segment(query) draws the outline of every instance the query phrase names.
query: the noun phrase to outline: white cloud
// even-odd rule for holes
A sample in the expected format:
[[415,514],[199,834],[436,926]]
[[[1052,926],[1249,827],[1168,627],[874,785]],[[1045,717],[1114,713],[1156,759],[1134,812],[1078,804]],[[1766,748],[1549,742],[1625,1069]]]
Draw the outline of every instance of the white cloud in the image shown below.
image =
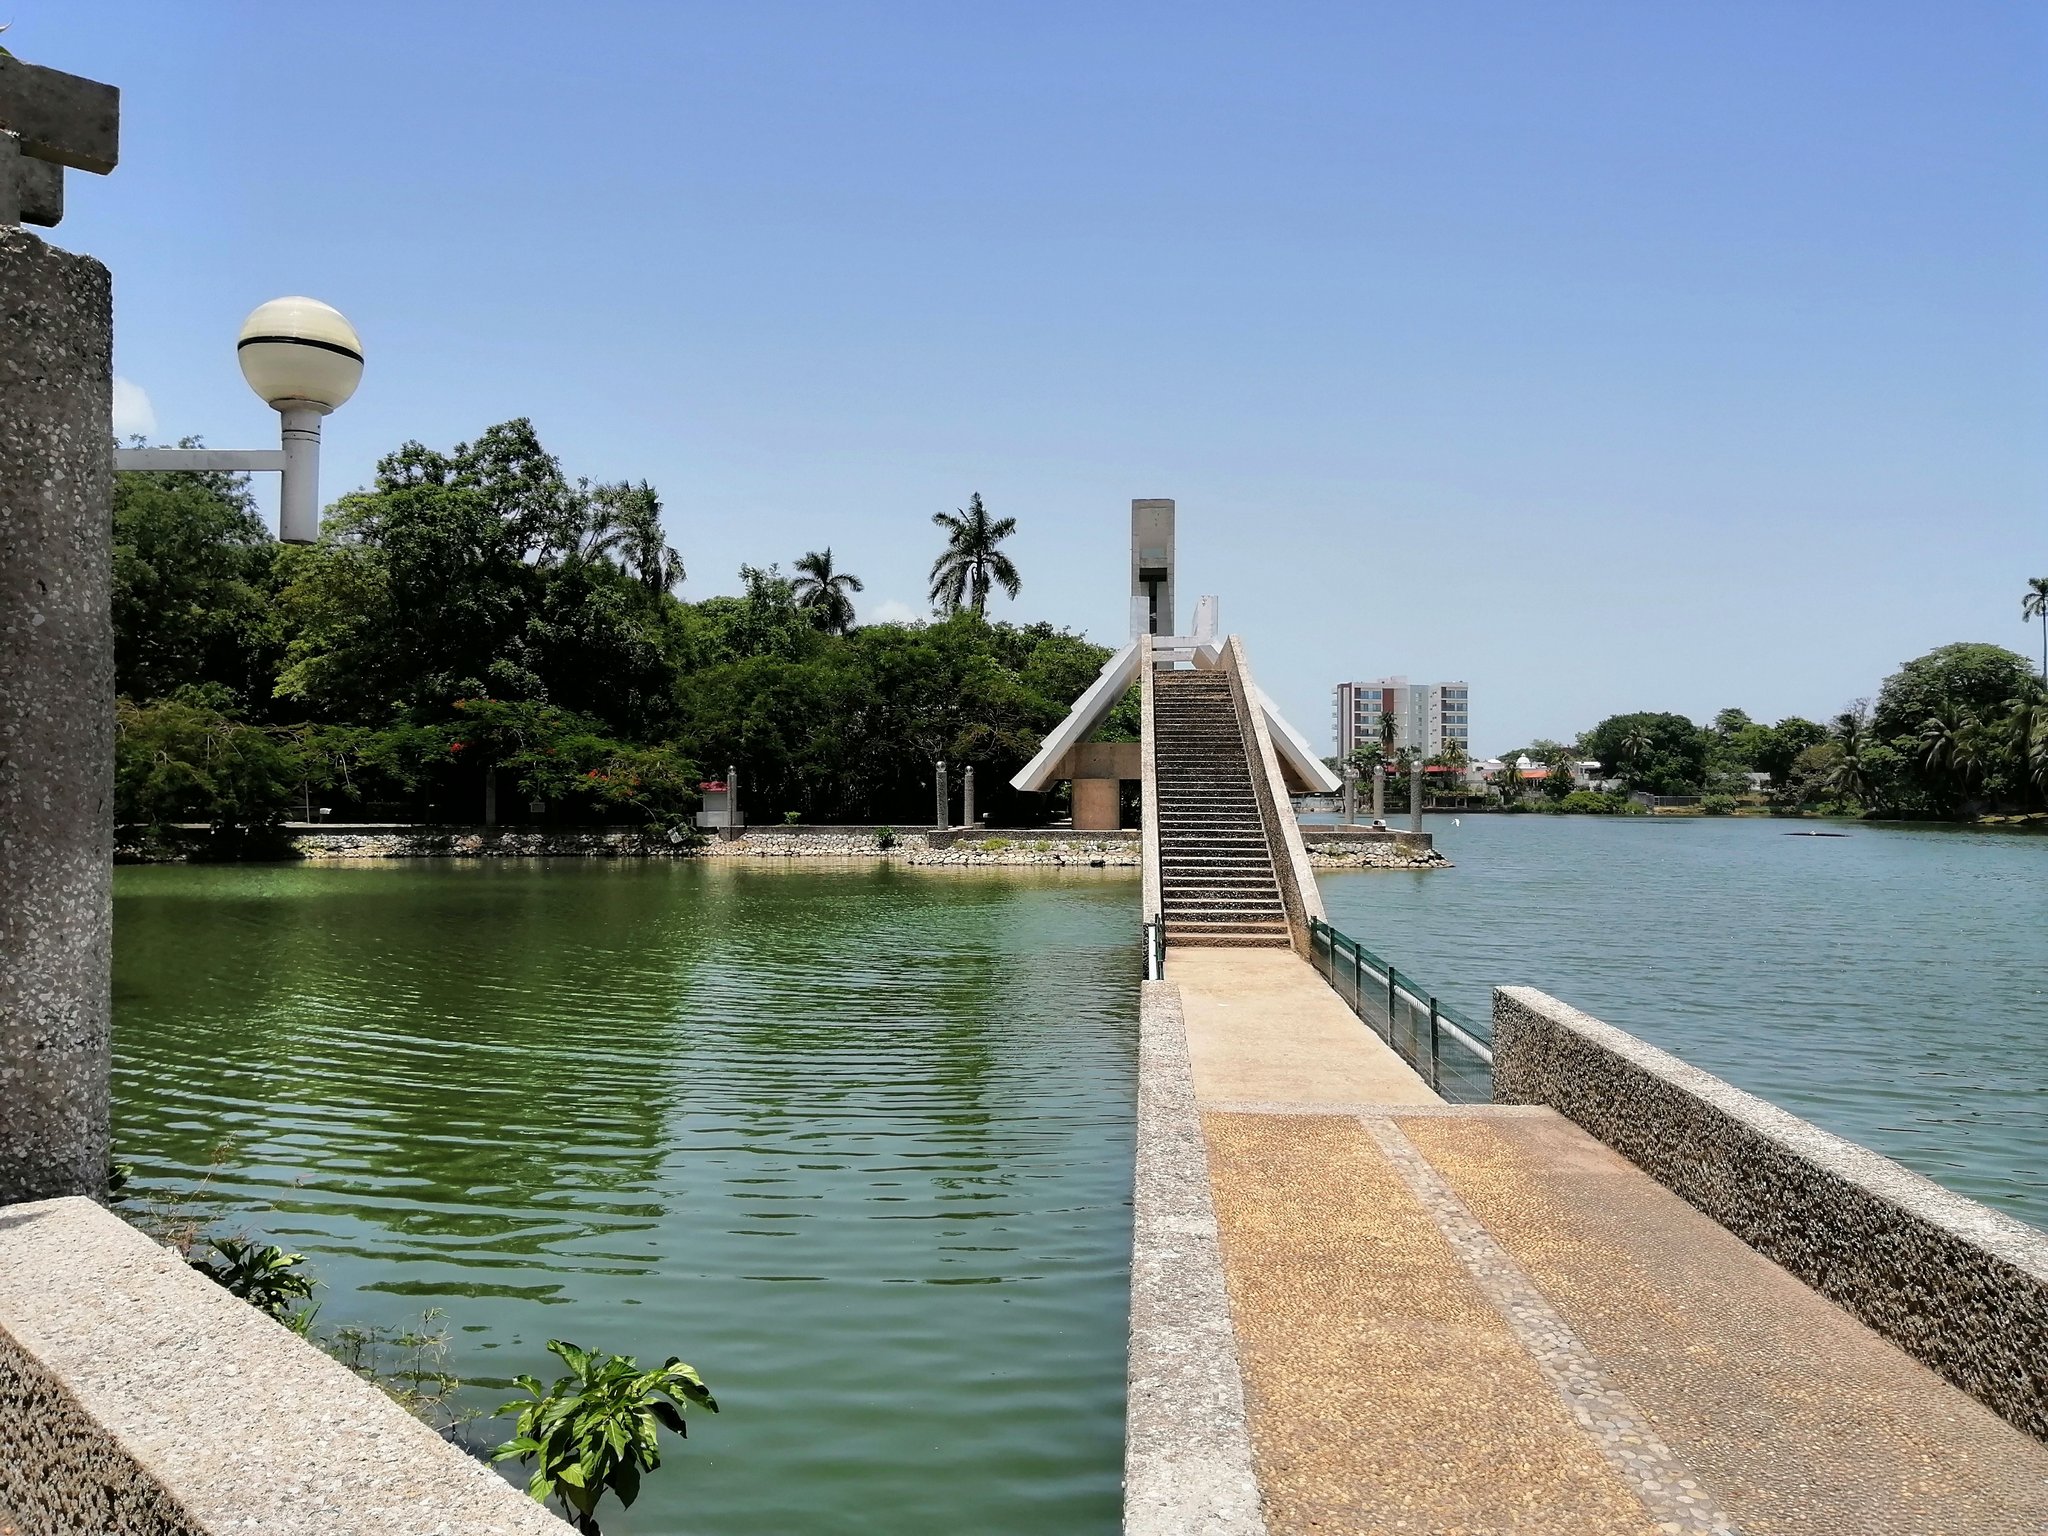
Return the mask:
[[116,376],[113,382],[112,403],[112,421],[114,434],[122,439],[136,434],[151,438],[157,431],[157,421],[150,398],[144,389],[128,379]]
[[903,601],[891,598],[881,601],[865,619],[868,624],[910,624],[918,622],[922,616]]

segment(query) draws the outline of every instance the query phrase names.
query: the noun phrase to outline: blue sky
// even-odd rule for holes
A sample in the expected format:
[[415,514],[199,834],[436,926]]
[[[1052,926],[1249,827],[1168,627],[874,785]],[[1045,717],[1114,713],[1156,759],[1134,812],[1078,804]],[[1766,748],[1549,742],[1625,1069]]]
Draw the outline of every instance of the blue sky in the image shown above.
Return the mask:
[[231,341],[245,311],[279,292],[322,296],[356,321],[370,359],[362,392],[327,424],[326,496],[363,482],[378,455],[410,437],[441,446],[524,413],[572,473],[655,482],[697,596],[736,589],[736,571],[826,545],[867,583],[864,617],[921,610],[938,512],[976,492],[1019,521],[1020,616],[1122,638],[1129,498],[1177,497],[1183,595],[1217,592],[1264,685],[1314,740],[1328,738],[1332,683],[1387,673],[1470,680],[1478,749],[1571,733],[1618,709],[1824,714],[1869,691],[1903,659],[1955,638],[2038,645],[2017,614],[2025,577],[2048,572],[2048,18],[2039,4],[1173,4],[351,4],[65,2],[20,7],[8,41],[19,55],[122,87],[125,159],[109,180],[73,175],[62,240],[115,269],[118,373],[145,396],[159,436],[269,446],[275,421],[239,381]]

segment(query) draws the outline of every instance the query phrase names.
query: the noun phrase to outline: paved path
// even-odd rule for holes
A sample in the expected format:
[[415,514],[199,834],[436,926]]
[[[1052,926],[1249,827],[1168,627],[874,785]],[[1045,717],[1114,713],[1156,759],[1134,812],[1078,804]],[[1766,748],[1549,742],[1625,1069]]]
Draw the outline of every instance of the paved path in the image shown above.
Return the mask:
[[2048,1451],[1802,1285],[1549,1109],[1444,1106],[1288,952],[1186,950],[1169,954],[1168,977],[1180,987],[1220,1252],[1266,1529],[1275,1536],[1432,1532],[1586,1535],[1713,1532],[1893,1536],[2048,1532]]
[[1196,1095],[1203,1101],[1270,1101],[1290,1103],[1437,1103],[1437,1094],[1359,1021],[1307,962],[1290,950],[1188,946],[1171,950],[1170,980],[1179,988]]

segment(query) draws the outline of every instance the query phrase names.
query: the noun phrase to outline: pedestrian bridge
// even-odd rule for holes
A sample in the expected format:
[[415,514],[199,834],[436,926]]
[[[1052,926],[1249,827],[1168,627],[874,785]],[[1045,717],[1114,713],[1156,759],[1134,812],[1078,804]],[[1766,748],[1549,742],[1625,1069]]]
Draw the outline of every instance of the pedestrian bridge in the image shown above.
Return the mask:
[[1537,1536],[1858,1532],[1897,1536],[2048,1531],[2048,1237],[1760,1101],[1532,988],[1499,988],[1490,1028],[1457,1018],[1416,983],[1329,926],[1288,794],[1336,786],[1252,681],[1242,642],[1144,638],[1124,649],[1017,784],[1032,789],[1087,766],[1091,715],[1140,685],[1145,947],[1126,1460],[1127,1536],[1357,1536],[1386,1532],[1511,1532]]

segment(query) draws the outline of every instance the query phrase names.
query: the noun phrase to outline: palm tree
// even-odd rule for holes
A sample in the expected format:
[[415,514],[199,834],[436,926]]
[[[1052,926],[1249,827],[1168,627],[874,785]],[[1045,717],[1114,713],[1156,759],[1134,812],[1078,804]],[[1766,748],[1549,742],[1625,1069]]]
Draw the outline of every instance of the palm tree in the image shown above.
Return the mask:
[[661,505],[652,487],[644,480],[635,486],[622,483],[600,487],[592,496],[591,536],[585,552],[593,557],[611,556],[652,593],[666,593],[685,579],[686,573],[680,553],[667,544],[661,521]]
[[1871,779],[1860,743],[1852,747],[1845,746],[1840,756],[1821,778],[1820,785],[1825,792],[1839,799],[1862,803],[1867,801],[1871,787]]
[[2048,683],[2038,683],[2029,687],[2013,700],[2000,726],[2001,745],[2016,778],[2023,782],[2031,782],[2044,797],[2048,797]]
[[1951,705],[1926,719],[1918,735],[1922,766],[1930,776],[1959,773],[1967,750],[1965,734],[1972,722],[1968,714]]
[[934,513],[933,522],[948,531],[947,547],[931,568],[930,600],[941,613],[956,613],[964,602],[983,617],[992,586],[999,586],[1013,599],[1019,592],[1022,580],[1012,561],[997,546],[1015,531],[1015,517],[990,520],[978,493],[974,493],[967,508],[955,514]]
[[2048,682],[2048,576],[2029,578],[2027,591],[2023,596],[2022,610],[2023,622],[2037,618],[2041,621],[2043,633],[2043,656],[2042,675],[2044,682]]
[[864,585],[856,575],[834,571],[831,547],[809,553],[795,562],[793,589],[799,607],[810,612],[815,622],[828,633],[845,634],[854,626],[855,607],[848,593],[864,591]]

